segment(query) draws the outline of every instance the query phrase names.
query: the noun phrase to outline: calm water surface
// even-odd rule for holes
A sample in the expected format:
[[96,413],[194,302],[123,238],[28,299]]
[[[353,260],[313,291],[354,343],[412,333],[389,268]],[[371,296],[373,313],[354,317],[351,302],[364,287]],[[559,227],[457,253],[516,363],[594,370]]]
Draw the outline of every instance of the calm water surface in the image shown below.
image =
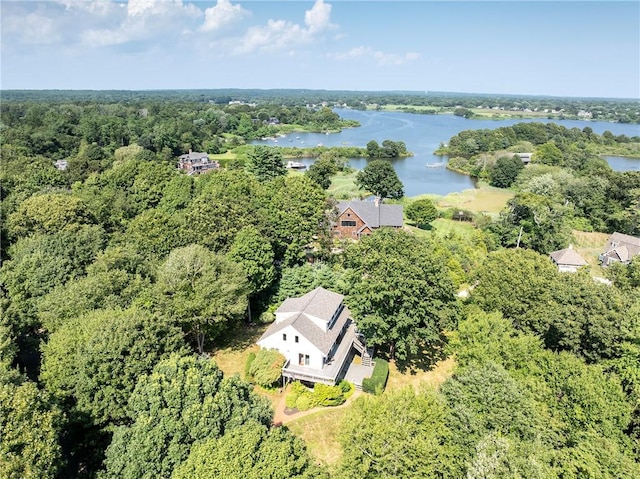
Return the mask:
[[[474,182],[470,177],[445,169],[447,158],[433,155],[439,144],[448,142],[451,137],[463,130],[478,129],[493,129],[523,122],[551,122],[551,120],[529,119],[489,120],[473,120],[451,115],[423,115],[397,112],[338,109],[335,110],[343,119],[353,119],[360,122],[360,127],[346,129],[339,133],[327,135],[320,133],[295,133],[279,139],[277,143],[270,140],[252,142],[256,144],[268,144],[280,146],[290,146],[309,147],[321,144],[325,146],[353,146],[364,147],[372,139],[380,143],[386,139],[405,142],[408,150],[414,153],[413,157],[391,160],[405,188],[405,195],[412,196],[429,193],[444,195],[474,187]],[[640,135],[640,125],[574,120],[553,120],[553,122],[569,128],[576,127],[582,129],[588,126],[596,133],[601,134],[608,129],[615,135],[624,134],[628,136]],[[613,169],[618,171],[639,170],[640,160],[615,157],[606,157]],[[370,160],[361,158],[348,161],[354,168],[363,169]],[[309,165],[314,161],[304,159],[302,163]]]

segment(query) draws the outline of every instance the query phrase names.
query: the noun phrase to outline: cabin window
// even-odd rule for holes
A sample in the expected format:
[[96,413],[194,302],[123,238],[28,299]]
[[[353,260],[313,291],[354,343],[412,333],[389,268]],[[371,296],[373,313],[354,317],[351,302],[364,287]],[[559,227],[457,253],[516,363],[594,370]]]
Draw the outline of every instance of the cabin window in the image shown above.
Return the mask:
[[299,341],[299,336],[296,335],[294,339],[295,343],[298,343]]
[[346,227],[355,227],[356,225],[356,221],[352,220],[342,220],[341,222],[341,226]]
[[282,337],[284,342],[285,340],[286,342],[287,337],[285,333],[283,333]]

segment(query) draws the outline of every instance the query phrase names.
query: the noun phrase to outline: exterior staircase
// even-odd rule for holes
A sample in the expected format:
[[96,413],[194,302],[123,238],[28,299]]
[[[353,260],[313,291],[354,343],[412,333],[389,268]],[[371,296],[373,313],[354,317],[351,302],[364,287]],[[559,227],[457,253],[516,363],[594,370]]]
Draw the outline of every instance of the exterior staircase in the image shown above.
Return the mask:
[[372,366],[373,348],[367,348],[364,339],[361,335],[356,335],[354,339],[353,344],[354,348],[361,354],[361,364],[364,366]]

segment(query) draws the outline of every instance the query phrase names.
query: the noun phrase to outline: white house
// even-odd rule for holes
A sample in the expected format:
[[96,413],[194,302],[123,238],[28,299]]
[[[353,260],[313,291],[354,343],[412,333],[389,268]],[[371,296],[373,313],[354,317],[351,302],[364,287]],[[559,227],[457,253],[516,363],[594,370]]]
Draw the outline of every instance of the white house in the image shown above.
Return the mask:
[[573,249],[572,245],[569,245],[569,248],[552,252],[549,256],[550,256],[553,262],[557,265],[559,272],[576,272],[580,267],[587,266],[588,262]]
[[362,366],[370,366],[372,351],[367,349],[362,340],[356,333],[355,326],[348,309],[343,303],[344,296],[319,287],[300,297],[286,299],[275,312],[275,320],[256,343],[263,348],[277,350],[287,359],[283,369],[283,377],[292,380],[333,384],[342,379],[350,365],[353,348],[362,355]]

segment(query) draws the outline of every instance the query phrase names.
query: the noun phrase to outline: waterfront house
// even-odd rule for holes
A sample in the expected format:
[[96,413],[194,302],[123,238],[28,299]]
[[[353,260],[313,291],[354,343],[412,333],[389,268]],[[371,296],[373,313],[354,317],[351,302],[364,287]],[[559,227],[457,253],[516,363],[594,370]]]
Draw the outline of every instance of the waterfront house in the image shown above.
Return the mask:
[[189,175],[194,175],[204,173],[219,168],[219,163],[215,160],[210,160],[208,154],[203,152],[194,152],[190,149],[188,154],[184,154],[179,157],[178,168],[184,170]]
[[340,201],[337,204],[338,216],[333,228],[334,235],[343,238],[359,239],[363,235],[371,234],[373,230],[383,227],[401,228],[403,225],[403,205],[384,204],[378,197],[371,201],[362,201],[358,200]]

